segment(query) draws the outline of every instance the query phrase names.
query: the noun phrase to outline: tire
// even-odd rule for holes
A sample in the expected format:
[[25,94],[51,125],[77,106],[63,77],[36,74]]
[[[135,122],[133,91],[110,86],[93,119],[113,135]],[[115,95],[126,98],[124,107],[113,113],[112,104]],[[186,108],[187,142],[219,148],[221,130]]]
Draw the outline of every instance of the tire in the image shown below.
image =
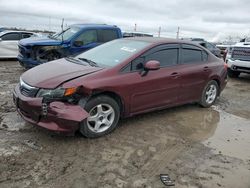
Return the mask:
[[117,127],[119,119],[120,119],[120,108],[117,102],[113,99],[108,96],[104,95],[100,95],[91,99],[85,104],[84,108],[90,115],[87,119],[83,120],[80,124],[80,131],[82,135],[88,138],[95,138],[100,137],[107,134],[111,132]]
[[203,90],[201,99],[200,104],[202,107],[207,108],[213,105],[215,102],[218,96],[219,92],[219,87],[216,81],[212,80],[208,82],[208,83]]
[[47,58],[48,57],[47,61],[49,62],[50,61],[57,60],[55,59],[60,59],[61,57],[61,56],[58,52],[54,51],[52,51],[48,54]]
[[228,69],[228,76],[232,78],[237,78],[240,74],[240,72],[233,71],[230,69]]

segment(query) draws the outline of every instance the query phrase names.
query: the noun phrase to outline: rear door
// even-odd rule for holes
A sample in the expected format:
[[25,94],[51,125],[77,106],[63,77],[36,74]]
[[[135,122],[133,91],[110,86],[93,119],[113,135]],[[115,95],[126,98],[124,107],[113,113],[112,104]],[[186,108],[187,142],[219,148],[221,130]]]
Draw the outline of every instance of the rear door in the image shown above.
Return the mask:
[[[179,44],[171,44],[169,45],[162,45],[154,48],[137,58],[129,64],[131,71],[125,75],[124,79],[128,80],[126,89],[130,96],[130,112],[133,114],[148,111],[159,108],[172,105],[176,103],[178,98],[178,92],[180,85],[180,77],[177,73],[177,66],[179,58]],[[142,77],[143,65],[150,60],[156,60],[160,62],[161,66],[160,70],[150,71]]]
[[18,41],[19,41],[21,37],[20,33],[16,32],[10,32],[12,33],[8,33],[4,34],[1,38],[0,45],[0,57],[7,58],[16,58],[18,54]]
[[181,50],[180,63],[179,70],[182,77],[181,78],[181,89],[179,94],[181,103],[184,103],[196,101],[200,99],[202,91],[206,84],[208,80],[211,70],[210,65],[208,61],[208,55],[206,51],[196,46],[192,45],[182,44]]

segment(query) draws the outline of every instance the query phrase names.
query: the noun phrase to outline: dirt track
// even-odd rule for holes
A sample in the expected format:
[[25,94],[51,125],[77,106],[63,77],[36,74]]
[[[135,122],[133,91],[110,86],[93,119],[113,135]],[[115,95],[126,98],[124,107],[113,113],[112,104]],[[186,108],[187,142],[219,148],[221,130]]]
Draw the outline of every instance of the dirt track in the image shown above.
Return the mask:
[[159,178],[159,174],[169,174],[171,178],[175,180],[175,187],[203,187],[250,188],[250,94],[250,75],[243,75],[237,79],[230,79],[228,85],[215,105],[209,109],[204,109],[195,104],[178,107],[135,117],[121,121],[120,126],[111,134],[98,139],[86,139],[77,134],[74,138],[57,135],[26,123],[18,116],[12,102],[12,90],[19,81],[19,77],[24,70],[14,61],[0,61],[0,68],[0,187],[87,187],[164,187]]

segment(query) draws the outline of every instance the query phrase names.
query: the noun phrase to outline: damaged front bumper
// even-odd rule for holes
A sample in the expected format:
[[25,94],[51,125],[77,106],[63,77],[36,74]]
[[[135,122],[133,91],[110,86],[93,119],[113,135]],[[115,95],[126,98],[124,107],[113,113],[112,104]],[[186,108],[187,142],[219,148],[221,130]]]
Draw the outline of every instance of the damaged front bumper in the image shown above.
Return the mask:
[[17,57],[17,59],[20,65],[23,67],[27,68],[31,68],[36,66],[42,63],[40,63],[40,62],[31,58],[25,58],[21,55],[19,54]]
[[27,97],[21,94],[18,86],[15,87],[13,94],[13,100],[16,106],[18,112],[24,120],[28,122],[53,131],[65,133],[72,134],[79,129],[79,123],[88,117],[89,115],[83,108],[78,105],[75,105],[57,101],[56,102],[52,102],[48,104],[44,104],[42,98],[35,98]]

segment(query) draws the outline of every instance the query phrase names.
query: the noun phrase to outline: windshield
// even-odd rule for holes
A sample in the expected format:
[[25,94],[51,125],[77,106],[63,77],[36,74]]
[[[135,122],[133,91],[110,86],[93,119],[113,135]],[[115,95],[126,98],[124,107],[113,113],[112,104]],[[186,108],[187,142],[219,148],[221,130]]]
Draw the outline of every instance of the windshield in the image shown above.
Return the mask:
[[110,42],[104,44],[92,49],[77,56],[75,57],[78,59],[86,59],[96,63],[97,65],[102,66],[111,67],[119,64],[125,60],[131,57],[135,54],[143,49],[150,44],[148,42],[131,40],[121,39],[117,39],[119,40],[114,40]]
[[77,33],[80,29],[79,27],[71,27],[67,29],[62,32],[54,34],[52,37],[53,38],[59,40],[63,40],[61,39],[66,40],[67,40],[69,39]]

